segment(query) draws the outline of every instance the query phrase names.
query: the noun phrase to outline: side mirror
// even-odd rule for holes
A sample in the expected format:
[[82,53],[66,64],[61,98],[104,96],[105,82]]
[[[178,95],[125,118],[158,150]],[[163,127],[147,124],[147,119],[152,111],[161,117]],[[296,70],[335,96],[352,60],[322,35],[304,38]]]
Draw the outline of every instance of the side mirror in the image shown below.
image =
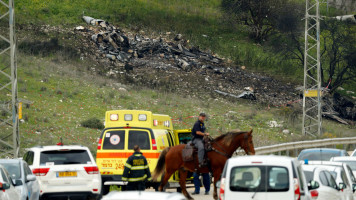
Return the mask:
[[10,188],[10,184],[8,183],[1,183],[0,181],[0,190],[6,190]]
[[342,190],[346,188],[347,187],[345,183],[339,183],[339,189]]
[[36,180],[36,176],[32,174],[29,174],[28,176],[27,174],[26,181],[35,181]]
[[218,181],[216,184],[216,187],[219,188],[220,188],[221,182],[222,181]]
[[308,190],[314,190],[318,188],[319,188],[319,183],[316,181],[313,180],[309,182],[308,185]]
[[356,184],[355,182],[352,186],[353,190],[354,193],[356,190]]

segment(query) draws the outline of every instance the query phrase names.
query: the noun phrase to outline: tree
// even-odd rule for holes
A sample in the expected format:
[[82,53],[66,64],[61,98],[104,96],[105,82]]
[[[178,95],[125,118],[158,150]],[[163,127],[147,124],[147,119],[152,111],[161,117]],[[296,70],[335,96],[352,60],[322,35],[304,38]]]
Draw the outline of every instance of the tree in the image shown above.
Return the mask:
[[[321,48],[321,75],[322,87],[329,87],[331,94],[339,87],[346,83],[349,83],[356,80],[356,33],[356,26],[352,24],[341,22],[334,19],[326,19],[321,21],[321,32],[320,36]],[[291,30],[286,32],[283,38],[283,45],[276,46],[276,49],[288,58],[297,60],[300,67],[304,67],[304,31],[302,32],[298,30]],[[315,76],[315,74],[311,74],[309,75]]]
[[267,39],[267,38],[275,29],[278,22],[279,17],[279,13],[284,10],[285,6],[288,4],[289,0],[222,0],[222,8],[225,13],[229,16],[226,16],[242,24],[247,26],[251,37],[257,41],[257,42],[261,42]]

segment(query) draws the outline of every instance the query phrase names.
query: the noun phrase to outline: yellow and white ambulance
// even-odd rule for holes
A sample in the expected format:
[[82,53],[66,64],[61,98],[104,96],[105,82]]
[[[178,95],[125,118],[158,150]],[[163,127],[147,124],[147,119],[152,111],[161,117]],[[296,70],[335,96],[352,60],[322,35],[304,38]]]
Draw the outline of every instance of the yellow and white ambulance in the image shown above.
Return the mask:
[[[191,129],[179,130],[173,130],[172,120],[169,115],[154,114],[150,111],[136,110],[114,110],[110,111],[107,111],[105,117],[105,128],[102,132],[98,142],[96,161],[97,164],[102,177],[103,189],[103,194],[109,193],[110,185],[126,185],[121,179],[127,158],[133,154],[133,149],[134,145],[139,145],[143,154],[147,159],[151,172],[155,169],[160,152],[167,147],[190,141]],[[178,181],[179,181],[178,172],[169,180],[169,187],[179,187]],[[154,186],[155,187],[159,186],[157,182]]]

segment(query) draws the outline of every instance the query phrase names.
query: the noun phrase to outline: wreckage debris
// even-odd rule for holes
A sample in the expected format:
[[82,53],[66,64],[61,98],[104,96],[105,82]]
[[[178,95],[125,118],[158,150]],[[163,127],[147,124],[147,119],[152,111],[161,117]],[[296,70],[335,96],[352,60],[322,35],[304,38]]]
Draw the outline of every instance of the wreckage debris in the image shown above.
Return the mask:
[[[137,34],[132,37],[125,35],[122,31],[105,21],[100,19],[96,19],[88,16],[83,16],[83,20],[89,25],[95,27],[88,30],[91,40],[97,45],[97,57],[99,58],[103,57],[102,55],[112,62],[118,62],[123,63],[123,67],[126,63],[130,63],[133,59],[143,58],[147,56],[156,56],[162,59],[173,60],[175,61],[177,67],[183,69],[181,70],[189,71],[191,67],[198,67],[208,63],[217,64],[222,64],[222,59],[205,52],[200,51],[198,47],[189,48],[185,46],[186,42],[183,38],[183,34],[177,34],[174,38],[174,42],[165,41],[163,38],[155,39],[147,38]],[[74,30],[83,31],[83,27],[78,27]],[[217,70],[216,73],[220,73],[221,70]]]

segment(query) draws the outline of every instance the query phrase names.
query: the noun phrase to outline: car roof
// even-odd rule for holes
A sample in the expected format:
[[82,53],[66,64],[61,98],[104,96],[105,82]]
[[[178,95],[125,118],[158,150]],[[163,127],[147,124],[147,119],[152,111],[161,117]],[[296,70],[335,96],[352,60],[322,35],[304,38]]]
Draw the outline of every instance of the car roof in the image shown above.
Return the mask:
[[328,152],[337,152],[346,151],[344,150],[329,148],[311,148],[309,149],[305,149],[301,151],[301,153],[304,152],[302,153],[309,152],[317,152],[321,151]]
[[113,191],[106,195],[103,199],[108,200],[119,200],[117,199],[126,200],[138,200],[136,199],[145,200],[155,200],[160,199],[165,200],[169,199],[173,200],[183,200],[186,198],[179,193],[166,193],[162,192],[134,191],[124,191],[126,192]]
[[308,164],[304,164],[307,165],[316,165],[331,166],[342,166],[345,164],[341,162],[325,161],[308,161]]
[[341,156],[340,157],[336,157],[330,158],[334,161],[356,161],[356,157],[348,156]]
[[242,156],[231,158],[229,160],[229,165],[239,165],[243,164],[244,165],[248,164],[252,164],[265,165],[263,164],[272,165],[288,165],[292,162],[296,162],[296,159],[294,158],[282,156],[268,155],[257,155],[253,156]]
[[38,146],[26,149],[29,150],[42,150],[40,151],[47,150],[53,150],[70,149],[79,149],[86,150],[89,148],[84,146],[78,145],[52,145],[48,146]]

